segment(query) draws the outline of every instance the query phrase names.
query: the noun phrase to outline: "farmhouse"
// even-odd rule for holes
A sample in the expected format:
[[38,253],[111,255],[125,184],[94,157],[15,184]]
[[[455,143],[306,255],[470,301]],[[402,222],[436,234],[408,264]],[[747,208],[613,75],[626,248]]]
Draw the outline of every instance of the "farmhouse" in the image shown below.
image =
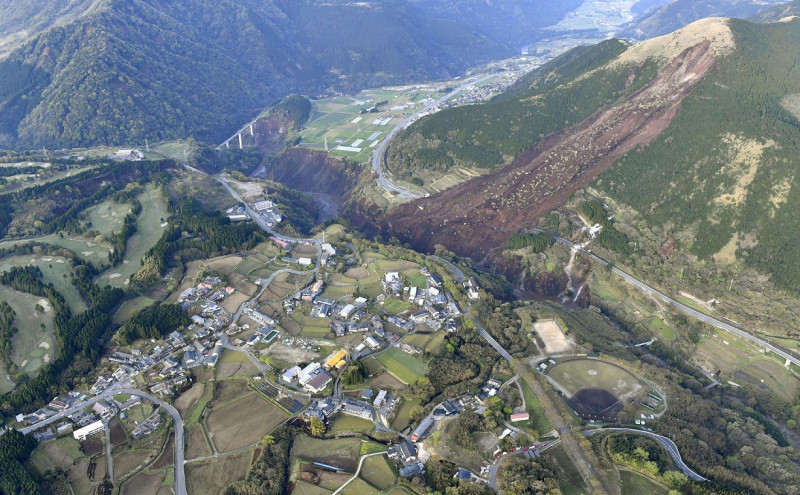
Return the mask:
[[407,464],[416,461],[417,457],[417,450],[413,443],[407,440],[406,440],[392,447],[388,451],[388,457],[391,459],[396,459],[400,461],[404,464]]
[[415,442],[419,441],[428,431],[435,424],[435,420],[431,417],[426,417],[412,433],[411,440]]
[[387,391],[385,390],[380,390],[373,402],[373,406],[378,407],[382,405],[386,401]]
[[511,422],[515,422],[526,421],[530,419],[530,417],[529,413],[525,412],[526,413],[521,413],[511,414],[510,417]]
[[318,393],[325,389],[325,388],[332,380],[331,376],[324,372],[320,372],[312,377],[312,378],[305,383],[304,388],[310,392],[314,393]]
[[468,284],[468,297],[471,299],[479,299],[479,287],[474,277],[470,277]]
[[73,437],[77,440],[81,441],[86,440],[87,437],[104,430],[103,421],[97,421],[77,430],[73,431]]
[[343,308],[341,309],[339,313],[340,317],[344,318],[348,318],[354,314],[356,309],[354,305],[350,304],[348,304]]

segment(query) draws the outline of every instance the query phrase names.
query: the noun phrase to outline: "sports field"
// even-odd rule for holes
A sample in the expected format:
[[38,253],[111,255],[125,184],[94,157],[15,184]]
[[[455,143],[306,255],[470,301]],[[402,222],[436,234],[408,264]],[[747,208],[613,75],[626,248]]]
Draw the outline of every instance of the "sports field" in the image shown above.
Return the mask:
[[544,343],[545,347],[545,351],[549,354],[555,354],[570,351],[571,345],[567,340],[561,327],[555,320],[542,320],[533,323],[533,329],[539,336]]
[[549,378],[555,382],[563,393],[568,402],[582,417],[606,419],[614,419],[623,406],[624,402],[644,394],[649,391],[641,381],[630,372],[617,365],[596,359],[575,359],[561,362],[551,368],[548,373]]
[[407,384],[415,384],[419,378],[425,374],[426,368],[425,363],[418,359],[396,348],[390,348],[378,355],[376,359],[385,366],[388,371]]

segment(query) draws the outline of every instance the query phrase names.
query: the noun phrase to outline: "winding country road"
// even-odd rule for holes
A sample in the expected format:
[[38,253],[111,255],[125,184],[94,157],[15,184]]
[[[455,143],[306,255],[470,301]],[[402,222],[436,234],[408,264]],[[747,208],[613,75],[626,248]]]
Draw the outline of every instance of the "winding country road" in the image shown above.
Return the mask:
[[364,460],[369,457],[386,454],[388,451],[382,451],[377,453],[367,454],[361,457],[358,467],[354,475],[346,482],[335,491],[334,491],[332,495],[337,495],[341,491],[351,482],[358,477],[360,471]]
[[397,185],[383,173],[382,164],[387,145],[395,135],[409,124],[420,118],[423,114],[468,88],[497,76],[500,74],[493,73],[472,81],[466,82],[457,88],[433,102],[427,105],[422,109],[405,119],[394,127],[384,138],[380,143],[372,155],[372,169],[377,175],[376,179],[380,186],[386,191],[396,193],[399,198],[412,200],[421,198],[427,195],[423,195],[408,189],[403,188]]
[[[629,284],[637,288],[647,295],[655,297],[671,305],[681,312],[722,330],[726,331],[750,341],[785,359],[787,363],[792,363],[800,367],[800,359],[757,337],[748,332],[687,306],[661,292],[653,287],[612,265],[611,271],[619,276]],[[578,245],[566,240],[551,232],[534,229],[535,232],[545,232],[553,236],[556,241],[578,251],[604,266],[609,265],[610,263]]]
[[590,436],[599,432],[619,432],[633,434],[637,434],[647,436],[656,440],[664,447],[681,470],[685,474],[693,481],[709,481],[697,473],[687,466],[683,461],[676,445],[671,439],[648,431],[626,428],[598,428],[594,429],[582,430],[586,436]]

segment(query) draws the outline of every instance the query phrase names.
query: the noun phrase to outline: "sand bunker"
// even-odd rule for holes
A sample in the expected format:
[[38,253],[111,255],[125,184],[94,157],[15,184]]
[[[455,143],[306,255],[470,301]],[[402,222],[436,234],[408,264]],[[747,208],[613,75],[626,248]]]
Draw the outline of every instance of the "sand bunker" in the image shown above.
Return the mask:
[[50,303],[47,299],[38,299],[37,304],[41,306],[44,310],[44,312],[48,312],[51,311],[52,307]]
[[160,226],[162,228],[166,227],[168,224],[168,222],[163,222],[165,223],[161,223]]
[[50,348],[50,344],[48,342],[44,341],[38,344],[38,346],[44,348],[44,349],[48,349]]
[[82,254],[84,256],[89,256],[91,255],[95,253],[92,251],[83,251]]
[[113,279],[118,278],[122,276],[120,273],[114,273],[109,275],[109,279]]

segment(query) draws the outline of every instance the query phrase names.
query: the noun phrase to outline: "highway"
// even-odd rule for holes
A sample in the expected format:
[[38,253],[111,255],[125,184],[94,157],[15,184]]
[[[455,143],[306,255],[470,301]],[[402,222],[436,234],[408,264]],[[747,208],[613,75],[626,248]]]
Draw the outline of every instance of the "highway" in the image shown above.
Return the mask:
[[[750,341],[783,358],[788,362],[800,366],[800,359],[747,332],[685,305],[612,265],[611,271],[619,276],[629,284],[637,288],[647,295],[655,297],[671,305],[681,312],[722,330],[726,331]],[[534,229],[534,231],[545,232],[553,236],[556,241],[582,253],[604,266],[610,263],[587,250],[550,232]]]
[[380,143],[372,155],[372,168],[373,172],[377,173],[377,181],[384,190],[397,193],[397,196],[402,199],[418,199],[425,196],[407,189],[401,188],[384,175],[382,168],[382,161],[388,144],[394,136],[406,126],[419,118],[423,114],[468,88],[499,75],[500,74],[491,74],[463,84],[454,90],[426,106],[414,114],[408,117],[394,127],[384,138]]
[[602,432],[615,431],[619,432],[643,435],[647,436],[656,440],[664,447],[681,470],[685,474],[693,481],[709,481],[695,472],[684,463],[677,447],[671,439],[648,431],[626,428],[598,428],[592,429],[582,430],[586,436],[590,436],[598,432]]

